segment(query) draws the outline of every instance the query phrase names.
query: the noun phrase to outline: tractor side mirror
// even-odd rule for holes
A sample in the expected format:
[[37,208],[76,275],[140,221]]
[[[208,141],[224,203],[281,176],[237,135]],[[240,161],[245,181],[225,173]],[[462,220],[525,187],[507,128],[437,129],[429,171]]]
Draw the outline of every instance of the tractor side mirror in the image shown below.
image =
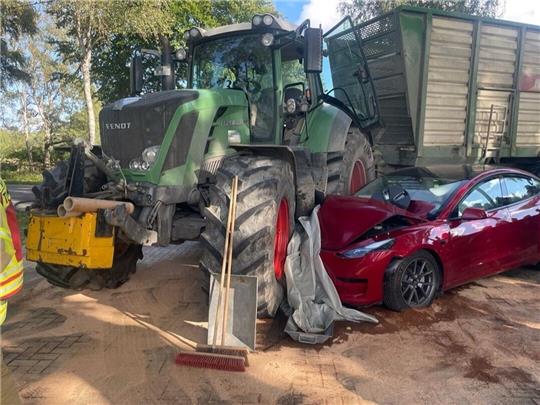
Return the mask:
[[323,32],[321,28],[306,28],[304,32],[304,50],[305,54],[304,61],[304,69],[305,73],[322,73],[322,61],[323,55],[322,51],[323,45]]
[[143,85],[143,71],[142,56],[139,54],[135,54],[132,58],[130,66],[130,94],[133,96],[139,95],[142,91]]
[[463,211],[461,218],[463,220],[474,220],[483,219],[487,218],[487,214],[485,210],[481,208],[469,207]]

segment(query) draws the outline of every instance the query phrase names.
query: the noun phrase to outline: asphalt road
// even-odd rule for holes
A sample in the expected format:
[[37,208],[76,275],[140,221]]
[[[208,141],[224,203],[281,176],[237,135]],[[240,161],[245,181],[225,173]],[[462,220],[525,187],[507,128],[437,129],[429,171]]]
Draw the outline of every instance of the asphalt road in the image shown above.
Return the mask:
[[[8,184],[8,190],[11,196],[13,204],[15,204],[18,210],[24,210],[30,203],[27,201],[31,201],[35,198],[31,190],[34,185],[16,184],[12,185]],[[21,205],[17,203],[22,202]]]

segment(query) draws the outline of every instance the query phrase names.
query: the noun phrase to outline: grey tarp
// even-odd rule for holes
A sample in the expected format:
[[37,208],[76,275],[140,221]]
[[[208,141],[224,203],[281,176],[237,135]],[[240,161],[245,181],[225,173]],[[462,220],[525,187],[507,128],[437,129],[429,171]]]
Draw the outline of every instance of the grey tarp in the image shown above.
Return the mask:
[[288,303],[292,312],[284,330],[294,339],[306,343],[321,343],[329,338],[328,331],[336,320],[343,320],[357,322],[363,321],[378,323],[376,318],[353,309],[343,307],[335,287],[326,271],[319,255],[321,246],[320,228],[318,218],[319,205],[313,211],[310,217],[304,217],[298,218],[301,226],[296,229],[288,246],[288,253],[285,265]]

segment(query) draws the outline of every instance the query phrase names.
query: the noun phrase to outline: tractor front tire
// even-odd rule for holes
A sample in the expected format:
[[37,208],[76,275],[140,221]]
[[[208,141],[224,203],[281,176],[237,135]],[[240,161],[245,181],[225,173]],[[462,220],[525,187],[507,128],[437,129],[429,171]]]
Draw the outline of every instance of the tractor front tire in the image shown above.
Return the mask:
[[327,158],[328,176],[326,194],[352,195],[358,191],[363,186],[376,178],[376,169],[375,162],[371,146],[366,135],[357,128],[351,127],[348,132],[345,145],[344,152],[329,152]]
[[137,261],[143,257],[141,245],[119,245],[115,247],[115,253],[112,269],[87,269],[68,266],[56,265],[39,262],[36,265],[36,271],[47,280],[50,284],[67,289],[80,290],[86,289],[95,290],[100,290],[104,288],[109,288],[114,289],[119,287],[128,280],[130,274],[135,273]]
[[210,187],[210,205],[205,208],[206,226],[201,238],[204,249],[200,265],[202,271],[208,275],[212,273],[221,273],[221,269],[232,180],[234,176],[238,176],[237,210],[233,241],[232,274],[258,276],[258,300],[257,309],[258,317],[274,317],[284,297],[283,281],[284,277],[284,266],[288,241],[294,227],[295,193],[292,168],[289,163],[276,158],[246,154],[238,154],[224,160],[216,175],[216,184]]

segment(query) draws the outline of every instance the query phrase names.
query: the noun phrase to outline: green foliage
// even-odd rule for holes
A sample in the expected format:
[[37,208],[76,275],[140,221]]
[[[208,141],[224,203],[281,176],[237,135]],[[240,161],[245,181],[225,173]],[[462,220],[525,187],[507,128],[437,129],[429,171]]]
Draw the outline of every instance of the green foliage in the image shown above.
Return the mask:
[[103,42],[108,41],[111,35],[126,34],[136,34],[143,38],[156,37],[161,33],[168,33],[172,21],[168,12],[168,0],[133,0],[129,1],[121,0],[100,1],[86,0],[56,0],[48,5],[47,11],[55,20],[57,26],[65,31],[66,36],[62,39],[51,38],[65,61],[81,63],[85,50],[98,46]]
[[501,0],[349,0],[340,3],[339,8],[342,15],[349,15],[358,21],[366,21],[391,10],[397,7],[405,5],[422,7],[463,13],[471,15],[475,15],[489,17],[498,17],[500,12]]
[[[194,26],[209,28],[230,24],[250,21],[254,14],[269,12],[277,14],[273,4],[270,0],[192,0],[188,1],[177,1],[168,3],[168,14],[170,18],[170,26],[163,32],[168,32],[173,47],[184,46],[183,32]],[[108,40],[93,48],[92,73],[98,89],[97,96],[104,104],[129,95],[129,70],[128,65],[134,49],[146,48],[155,49],[159,47],[157,39],[151,36],[145,36],[131,32],[117,32],[110,36]],[[156,91],[159,86],[159,79],[152,74],[152,68],[156,66],[156,61],[146,57],[143,63],[146,68],[145,83],[145,91]],[[179,66],[177,73],[180,86],[187,75],[186,66]]]
[[0,89],[5,89],[10,83],[21,80],[25,81],[29,81],[29,76],[24,70],[26,61],[21,51],[8,45],[10,43],[16,43],[22,35],[33,35],[36,31],[36,12],[29,2],[20,0],[2,0],[0,3],[0,14],[1,18],[0,31]]
[[40,171],[26,171],[8,170],[2,169],[2,179],[8,184],[40,184],[43,180]]

